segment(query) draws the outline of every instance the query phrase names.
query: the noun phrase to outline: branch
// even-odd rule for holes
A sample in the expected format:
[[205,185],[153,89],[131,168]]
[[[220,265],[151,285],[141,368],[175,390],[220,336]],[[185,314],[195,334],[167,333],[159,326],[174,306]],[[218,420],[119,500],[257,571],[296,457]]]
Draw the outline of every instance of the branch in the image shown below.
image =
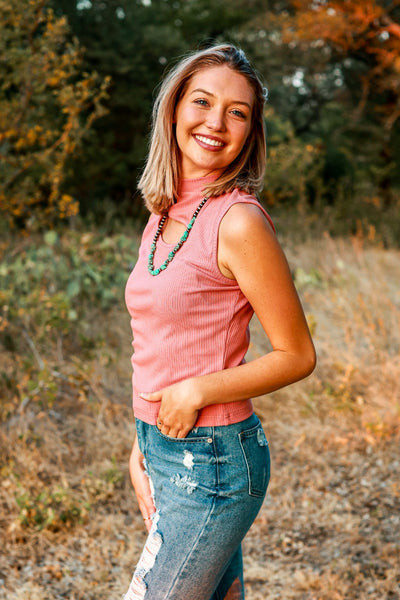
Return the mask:
[[40,370],[43,371],[45,367],[45,366],[44,362],[35,345],[33,341],[24,327],[22,329],[23,338],[24,337],[28,344],[37,362]]
[[33,47],[33,38],[40,24],[40,15],[46,3],[46,0],[41,0],[37,8],[35,16],[35,20],[32,29],[30,30],[29,37],[28,37],[31,48]]

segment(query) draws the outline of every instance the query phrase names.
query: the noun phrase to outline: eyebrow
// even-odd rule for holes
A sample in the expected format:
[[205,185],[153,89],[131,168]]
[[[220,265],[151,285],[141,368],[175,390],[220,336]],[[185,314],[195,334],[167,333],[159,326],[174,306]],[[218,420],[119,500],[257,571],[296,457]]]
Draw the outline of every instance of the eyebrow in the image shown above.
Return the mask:
[[[207,95],[211,97],[215,98],[215,95],[212,93],[208,91],[201,88],[198,88],[194,90],[189,94],[191,95],[199,92]],[[244,101],[235,100],[231,102],[234,104],[238,104],[247,106],[251,111],[251,107],[252,108],[250,104]]]

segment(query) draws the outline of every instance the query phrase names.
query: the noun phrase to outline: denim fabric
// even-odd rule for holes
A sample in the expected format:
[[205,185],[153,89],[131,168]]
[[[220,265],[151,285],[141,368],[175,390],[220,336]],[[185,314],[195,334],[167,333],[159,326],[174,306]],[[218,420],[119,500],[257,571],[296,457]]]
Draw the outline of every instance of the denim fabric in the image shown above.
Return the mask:
[[150,533],[127,594],[124,600],[223,600],[230,589],[229,598],[242,600],[244,596],[241,542],[260,509],[267,489],[270,475],[270,458],[268,444],[259,420],[254,414],[246,420],[233,425],[194,428],[185,439],[168,438],[155,427],[140,421],[136,423],[139,446],[145,458],[146,466],[153,490],[156,508]]

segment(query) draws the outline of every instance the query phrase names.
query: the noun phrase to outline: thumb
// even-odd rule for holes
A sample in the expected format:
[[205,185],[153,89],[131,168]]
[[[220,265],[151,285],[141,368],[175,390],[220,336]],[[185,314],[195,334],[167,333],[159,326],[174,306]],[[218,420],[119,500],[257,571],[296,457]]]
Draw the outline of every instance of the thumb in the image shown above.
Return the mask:
[[139,397],[148,401],[153,402],[157,402],[162,400],[162,391],[158,391],[153,393],[141,392],[139,393]]

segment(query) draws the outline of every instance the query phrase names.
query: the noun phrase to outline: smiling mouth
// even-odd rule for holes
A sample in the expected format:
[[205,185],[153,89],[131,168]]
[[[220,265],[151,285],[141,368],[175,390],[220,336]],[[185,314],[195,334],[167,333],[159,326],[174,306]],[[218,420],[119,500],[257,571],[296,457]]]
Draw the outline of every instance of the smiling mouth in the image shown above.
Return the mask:
[[196,134],[194,135],[195,139],[204,144],[215,147],[223,147],[225,144],[223,142],[200,135]]

